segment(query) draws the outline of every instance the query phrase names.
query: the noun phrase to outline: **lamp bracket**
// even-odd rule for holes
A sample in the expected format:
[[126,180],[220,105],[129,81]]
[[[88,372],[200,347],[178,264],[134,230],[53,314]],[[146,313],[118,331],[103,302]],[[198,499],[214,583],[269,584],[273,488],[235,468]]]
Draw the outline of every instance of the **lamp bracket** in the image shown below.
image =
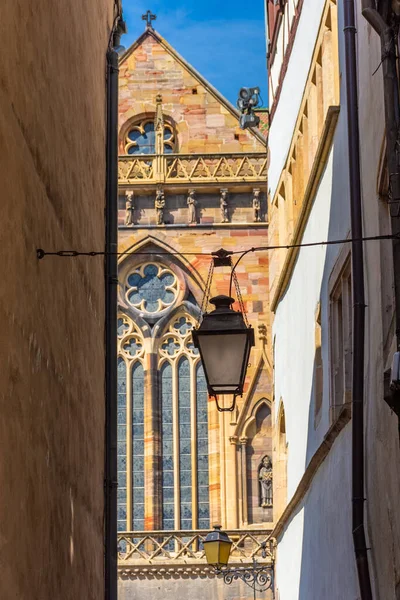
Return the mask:
[[228,407],[223,407],[219,404],[218,399],[219,398],[215,395],[210,396],[213,397],[215,399],[217,410],[220,412],[233,412],[235,408],[236,404],[236,398],[238,394],[234,394],[232,404]]
[[255,591],[262,592],[273,589],[274,581],[274,569],[273,564],[258,564],[254,558],[252,567],[224,568],[215,568],[216,575],[222,575],[224,582],[229,585],[233,582],[240,579]]
[[212,253],[214,267],[217,267],[232,266],[232,260],[231,258],[232,252],[221,248],[221,249]]

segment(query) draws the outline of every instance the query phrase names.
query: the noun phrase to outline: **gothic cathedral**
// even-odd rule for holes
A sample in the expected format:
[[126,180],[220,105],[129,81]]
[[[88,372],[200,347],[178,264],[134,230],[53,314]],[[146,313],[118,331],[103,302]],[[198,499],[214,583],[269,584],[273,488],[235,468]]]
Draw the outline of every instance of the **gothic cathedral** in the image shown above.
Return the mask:
[[[119,265],[118,380],[118,503],[119,593],[121,600],[137,600],[149,591],[153,600],[168,600],[176,595],[194,598],[250,598],[254,592],[240,581],[228,586],[206,565],[202,542],[214,524],[221,525],[234,542],[229,564],[242,565],[272,560],[273,548],[263,557],[262,546],[277,519],[272,482],[283,477],[275,470],[270,342],[270,316],[268,310],[268,253],[249,253],[237,268],[237,277],[248,321],[255,330],[256,346],[252,350],[245,391],[234,412],[218,412],[214,399],[209,400],[204,373],[190,334],[199,321],[213,252],[221,249],[238,251],[268,244],[266,140],[258,130],[239,130],[237,110],[226,100],[154,30],[150,21],[143,35],[121,56],[119,102],[119,251],[121,255]],[[210,295],[228,294],[230,267],[214,269]]]

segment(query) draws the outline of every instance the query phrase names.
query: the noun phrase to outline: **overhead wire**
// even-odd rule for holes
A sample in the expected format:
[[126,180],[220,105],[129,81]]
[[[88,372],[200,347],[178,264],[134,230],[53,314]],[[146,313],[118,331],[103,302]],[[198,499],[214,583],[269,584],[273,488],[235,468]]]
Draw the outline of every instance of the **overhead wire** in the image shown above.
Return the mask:
[[[119,252],[93,251],[64,250],[52,251],[47,251],[39,247],[36,251],[37,258],[40,260],[47,256],[55,256],[59,257],[72,258],[80,256],[89,256],[89,257],[110,255],[125,256],[133,255],[152,256],[156,255],[159,256],[204,256],[213,257],[217,253],[212,251],[206,252],[200,252],[158,251],[141,251],[131,250]],[[336,245],[361,241],[374,241],[400,239],[400,234],[385,234],[387,235],[367,236],[360,238],[347,238],[314,242],[309,242],[294,244],[289,244],[251,247],[244,250],[226,251],[228,256],[241,255],[236,263],[235,268],[239,262],[246,254],[254,252],[284,249],[293,249],[318,246]]]

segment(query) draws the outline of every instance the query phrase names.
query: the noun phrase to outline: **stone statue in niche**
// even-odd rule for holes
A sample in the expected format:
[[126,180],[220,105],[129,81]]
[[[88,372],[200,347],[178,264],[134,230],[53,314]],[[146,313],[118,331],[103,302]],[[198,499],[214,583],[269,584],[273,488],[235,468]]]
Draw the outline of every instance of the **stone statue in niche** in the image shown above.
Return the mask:
[[228,191],[226,190],[221,190],[220,202],[220,206],[221,222],[225,223],[229,222],[228,209],[228,203],[227,199],[228,195]]
[[252,201],[254,217],[254,222],[261,222],[261,209],[260,190],[258,189],[254,189],[253,192],[253,201]]
[[259,468],[259,473],[258,477],[260,484],[260,506],[263,508],[268,508],[272,507],[273,493],[273,487],[272,462],[270,457],[267,454],[262,460],[261,464]]
[[158,189],[156,193],[155,205],[156,215],[156,219],[157,225],[161,225],[165,222],[164,221],[165,197],[162,189]]
[[134,195],[133,191],[126,191],[125,195],[126,197],[125,221],[125,226],[130,226],[134,224],[133,217],[134,208],[133,199]]
[[196,213],[197,201],[195,197],[195,191],[193,190],[189,190],[189,194],[187,198],[188,214],[188,223],[190,224],[197,223],[197,217]]

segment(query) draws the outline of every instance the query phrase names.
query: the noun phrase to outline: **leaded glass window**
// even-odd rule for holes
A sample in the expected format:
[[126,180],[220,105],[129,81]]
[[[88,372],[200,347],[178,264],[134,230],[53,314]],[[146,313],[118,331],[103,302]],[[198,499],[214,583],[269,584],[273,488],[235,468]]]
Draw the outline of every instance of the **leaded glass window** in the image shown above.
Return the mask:
[[[160,384],[160,393],[162,408],[162,426],[163,514],[162,525],[163,529],[174,529],[190,530],[198,527],[209,528],[208,414],[208,394],[203,370],[199,361],[198,351],[193,346],[191,331],[196,322],[187,315],[181,315],[171,322],[169,327],[160,340],[159,348],[161,369]],[[172,485],[174,486],[174,497],[180,499],[176,505],[171,497]]]
[[[209,528],[208,411],[208,397],[205,379],[198,351],[193,345],[191,332],[196,323],[193,317],[182,307],[162,329],[151,327],[137,316],[137,321],[126,313],[118,317],[118,501],[118,530],[139,531],[146,529],[146,518],[163,530]],[[173,271],[155,263],[146,263],[127,272],[124,296],[132,310],[140,308],[140,315],[153,314],[152,321],[157,322],[180,298],[177,278]],[[145,444],[145,423],[152,423],[154,439],[160,439],[160,447],[155,443]],[[161,492],[156,498],[146,490],[146,481],[152,481]],[[145,369],[154,369],[154,373],[146,373],[146,381],[155,382],[150,388],[145,388]],[[149,360],[147,352],[158,358]],[[138,326],[139,321],[143,324],[143,330]],[[161,452],[155,456],[150,452]]]
[[173,379],[172,370],[172,366],[169,362],[165,362],[161,369],[161,400],[162,412],[161,416],[162,420],[162,493],[163,497],[162,510],[162,528],[166,530],[172,530],[175,528],[174,517],[174,474],[173,423],[172,381]]
[[123,358],[119,358],[117,370],[118,375],[117,402],[118,443],[117,450],[117,465],[118,483],[117,506],[118,531],[125,531],[127,523],[127,494],[126,447],[126,374],[126,364]]
[[118,531],[144,530],[145,493],[144,482],[144,371],[142,361],[144,357],[144,342],[140,332],[131,319],[123,315],[119,315],[117,324],[119,343],[118,374],[118,430],[117,439],[118,461]]
[[[149,120],[147,119],[131,127],[128,132],[125,139],[125,152],[130,155],[139,154],[155,154],[156,142],[156,136],[154,120]],[[169,154],[174,152],[175,146],[175,138],[173,126],[168,123],[164,123],[164,130],[163,134],[164,144],[164,154]]]
[[132,517],[133,529],[137,531],[144,530],[145,497],[144,476],[144,464],[145,460],[144,451],[144,373],[142,363],[136,362],[132,369],[132,438],[133,442],[132,453],[132,486],[133,492]]
[[196,367],[196,393],[197,415],[197,479],[198,501],[198,528],[202,529],[206,529],[210,527],[209,500],[209,474],[208,451],[208,400],[207,386],[204,371],[200,362]]
[[179,422],[179,452],[180,462],[179,466],[180,476],[180,529],[192,529],[192,466],[191,462],[192,456],[191,443],[192,439],[191,424],[191,396],[190,365],[187,357],[182,357],[178,364],[178,390]]

